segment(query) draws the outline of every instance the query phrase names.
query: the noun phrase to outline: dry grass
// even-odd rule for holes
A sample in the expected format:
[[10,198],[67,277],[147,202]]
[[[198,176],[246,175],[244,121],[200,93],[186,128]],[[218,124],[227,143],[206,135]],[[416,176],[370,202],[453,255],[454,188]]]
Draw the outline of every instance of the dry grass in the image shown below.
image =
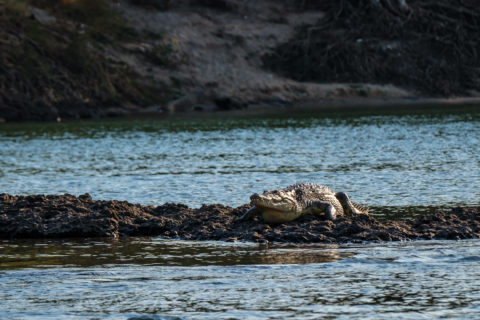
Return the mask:
[[[127,65],[111,59],[105,53],[108,48],[115,49],[124,40],[132,39],[136,35],[132,28],[116,10],[111,8],[105,0],[60,1],[46,0],[10,0],[4,1],[0,0],[0,39],[4,39],[0,53],[0,110],[2,101],[16,101],[22,105],[38,101],[50,106],[65,105],[64,101],[75,101],[79,103],[94,104],[105,107],[126,104],[146,105],[163,101],[163,88],[153,88]],[[34,6],[44,9],[57,18],[57,23],[50,25],[44,25],[28,17],[29,6]]]
[[326,13],[326,18],[311,26],[305,26],[299,30],[295,38],[275,48],[274,52],[264,57],[265,65],[281,74],[300,81],[337,82],[351,82],[393,84],[406,88],[415,88],[425,94],[447,96],[468,94],[469,90],[477,90],[480,83],[480,77],[477,71],[480,67],[478,52],[480,52],[480,9],[474,1],[449,0],[413,0],[404,5],[402,1],[336,0],[310,0],[307,5],[316,5]]

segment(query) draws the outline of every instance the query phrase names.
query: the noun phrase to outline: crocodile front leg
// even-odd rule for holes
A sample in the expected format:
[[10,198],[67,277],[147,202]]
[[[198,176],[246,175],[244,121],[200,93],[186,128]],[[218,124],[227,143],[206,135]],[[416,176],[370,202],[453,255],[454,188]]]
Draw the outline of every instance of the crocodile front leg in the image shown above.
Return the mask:
[[251,220],[255,215],[260,213],[258,209],[254,206],[248,210],[240,217],[234,220],[235,223]]
[[324,214],[327,219],[331,220],[335,220],[336,218],[336,211],[335,207],[331,204],[327,202],[319,201],[314,201],[305,209],[304,214],[309,214],[322,215]]

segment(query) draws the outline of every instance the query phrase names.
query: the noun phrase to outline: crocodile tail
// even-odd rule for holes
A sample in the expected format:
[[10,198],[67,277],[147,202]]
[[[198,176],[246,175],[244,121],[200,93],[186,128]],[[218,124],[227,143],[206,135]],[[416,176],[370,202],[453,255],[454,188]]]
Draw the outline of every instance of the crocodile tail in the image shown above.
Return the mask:
[[369,212],[369,207],[364,206],[358,203],[351,201],[353,207],[361,212],[365,214],[368,214]]

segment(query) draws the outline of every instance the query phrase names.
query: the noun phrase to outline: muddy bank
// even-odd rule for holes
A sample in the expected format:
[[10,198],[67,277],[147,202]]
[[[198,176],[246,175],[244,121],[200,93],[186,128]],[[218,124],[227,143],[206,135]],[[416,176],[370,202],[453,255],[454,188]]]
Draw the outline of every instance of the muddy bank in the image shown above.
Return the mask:
[[250,205],[233,208],[219,204],[205,205],[197,209],[193,209],[181,204],[167,203],[158,207],[133,204],[123,201],[95,201],[87,194],[76,197],[72,195],[52,195],[14,196],[0,193],[0,239],[29,238],[105,237],[144,236],[157,236],[193,240],[206,240],[272,242],[312,243],[316,242],[333,243],[371,241],[393,241],[423,239],[463,239],[480,237],[480,210],[476,208],[455,208],[447,212],[440,212],[403,221],[381,220],[365,215],[342,217],[333,222],[310,216],[306,216],[296,221],[281,225],[269,225],[262,223],[261,218],[237,224],[234,220],[239,217]]
[[168,90],[162,82],[153,86],[151,81],[143,76],[131,65],[110,57],[109,52],[125,52],[124,44],[140,37],[151,40],[157,36],[137,33],[108,1],[102,0],[98,1],[86,0],[79,1],[47,0],[0,0],[0,122],[21,121],[58,121],[62,119],[95,118],[123,115],[143,105],[157,103],[168,99]]
[[208,1],[186,0],[79,0],[0,0],[0,122],[29,121],[54,121],[114,117],[136,114],[206,113],[224,111],[246,114],[263,108],[292,112],[295,106],[307,104],[320,108],[332,108],[386,104],[391,106],[420,105],[435,103],[458,106],[464,103],[451,98],[460,97],[479,100],[478,83],[478,31],[471,27],[480,21],[480,11],[462,2],[450,7],[445,0],[438,4],[427,1],[409,1],[409,7],[404,10],[400,1],[393,6],[394,12],[389,15],[376,13],[390,10],[378,1],[324,1],[222,0]]

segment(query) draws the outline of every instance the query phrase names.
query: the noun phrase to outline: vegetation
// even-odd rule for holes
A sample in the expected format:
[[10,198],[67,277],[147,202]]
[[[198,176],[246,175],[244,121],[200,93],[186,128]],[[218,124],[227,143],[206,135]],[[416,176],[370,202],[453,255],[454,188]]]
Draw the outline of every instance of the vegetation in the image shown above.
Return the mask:
[[302,26],[294,39],[275,48],[273,53],[264,56],[264,64],[269,68],[279,73],[300,81],[337,82],[388,83],[419,90],[428,94],[445,96],[467,94],[472,90],[477,90],[480,84],[479,70],[480,66],[480,8],[475,1],[457,0],[342,0],[309,0],[299,2],[299,6],[325,11],[326,17],[313,26]]
[[[115,5],[128,3],[148,9],[167,10],[174,7],[178,14],[199,10],[199,18],[213,21],[219,12],[238,15],[248,24],[247,5],[235,0],[193,0],[185,1],[157,0],[129,0],[118,2],[111,0],[0,0],[0,120],[36,120],[79,117],[103,116],[112,107],[130,108],[134,106],[157,105],[176,97],[178,93],[196,86],[216,85],[217,80],[202,85],[202,79],[192,77],[185,69],[173,70],[179,64],[191,64],[196,71],[192,53],[196,48],[188,40],[178,46],[175,38],[165,37],[156,26],[148,31],[139,31],[129,24]],[[290,78],[301,81],[392,84],[409,89],[419,90],[424,96],[480,95],[480,67],[480,9],[473,0],[302,0],[282,0],[267,10],[269,22],[293,25],[290,20],[282,16],[282,10],[304,12],[310,10],[325,12],[325,17],[313,25],[305,25],[299,28],[295,37],[264,54],[243,35],[233,35],[227,40],[251,58],[261,56],[265,67]],[[211,31],[221,41],[223,31]],[[125,7],[134,14],[139,14],[142,10]],[[198,50],[212,50],[210,42]],[[222,105],[217,98],[214,104],[221,109]],[[240,67],[234,62],[232,68]]]
[[[133,41],[138,34],[125,20],[120,13],[113,9],[106,0],[57,1],[51,0],[8,0],[4,3],[0,3],[0,38],[6,40],[0,53],[0,111],[13,117],[38,120],[55,118],[59,116],[65,117],[92,116],[88,111],[79,113],[79,109],[118,106],[125,104],[147,105],[164,101],[167,91],[160,87],[154,87],[141,77],[128,65],[110,58],[107,54],[109,48],[120,50],[122,41]],[[29,11],[31,7],[43,8],[56,18],[57,22],[53,24],[43,24],[29,17]],[[168,52],[163,53],[164,61]]]

